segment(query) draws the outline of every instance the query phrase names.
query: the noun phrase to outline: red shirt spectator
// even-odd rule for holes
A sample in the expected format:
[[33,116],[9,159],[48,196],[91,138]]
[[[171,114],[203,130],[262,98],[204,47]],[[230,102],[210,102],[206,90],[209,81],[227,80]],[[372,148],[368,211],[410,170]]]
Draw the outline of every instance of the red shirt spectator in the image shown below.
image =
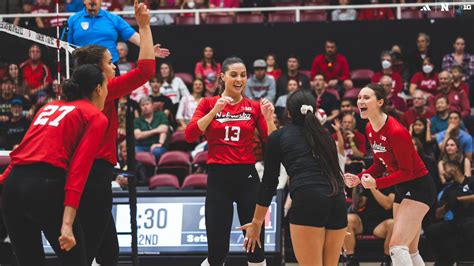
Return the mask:
[[395,18],[391,9],[387,8],[374,8],[372,9],[362,9],[359,14],[358,19],[359,20],[394,20]]
[[396,72],[392,71],[391,74],[384,73],[383,71],[379,71],[381,72],[376,72],[372,78],[372,82],[375,83],[379,83],[380,80],[382,76],[387,75],[391,77],[392,78],[393,88],[393,93],[396,94],[397,94],[403,90],[403,80],[400,74]]
[[411,84],[415,84],[417,89],[421,90],[432,95],[436,93],[437,89],[438,81],[438,75],[439,74],[435,73],[432,75],[426,75],[425,73],[421,72],[417,72],[412,78],[410,82]]
[[210,8],[236,8],[240,7],[240,5],[239,0],[210,0],[209,2]]
[[29,59],[24,62],[20,66],[23,74],[23,78],[26,83],[31,89],[31,94],[36,94],[36,93],[45,89],[51,84],[52,80],[51,73],[48,66],[41,62],[41,51],[38,45],[35,44],[30,47],[29,52]]
[[461,113],[462,117],[465,118],[469,116],[471,111],[470,106],[469,100],[467,96],[463,90],[455,90],[453,86],[447,91],[443,90],[439,90],[438,93],[429,99],[429,105],[434,111],[436,100],[439,98],[445,96],[448,98],[449,104],[449,111],[455,111]]
[[[48,5],[47,5],[45,0],[36,0],[36,5],[33,9],[31,13],[34,14],[42,14],[53,13],[54,11],[52,7]],[[43,24],[44,25],[37,25],[41,28],[45,27],[49,27],[51,26],[50,22],[51,18],[46,17],[42,17],[41,20]]]
[[413,96],[413,108],[410,109],[403,114],[401,118],[401,122],[404,126],[408,128],[417,118],[422,118],[429,119],[436,114],[431,109],[426,106],[426,97],[424,93],[420,90],[416,90]]
[[315,75],[319,74],[323,75],[329,87],[335,87],[338,81],[342,82],[350,78],[348,60],[342,55],[337,53],[337,47],[335,41],[331,40],[327,40],[325,46],[325,54],[321,54],[316,56],[313,61],[312,65],[311,74],[311,80],[313,80]]

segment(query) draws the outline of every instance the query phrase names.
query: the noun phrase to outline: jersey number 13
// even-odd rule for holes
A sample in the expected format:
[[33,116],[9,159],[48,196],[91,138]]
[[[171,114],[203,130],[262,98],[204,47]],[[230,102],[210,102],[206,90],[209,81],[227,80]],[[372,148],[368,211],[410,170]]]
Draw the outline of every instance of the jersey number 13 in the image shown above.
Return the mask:
[[241,131],[240,127],[236,126],[231,126],[233,127],[228,126],[225,126],[225,136],[224,140],[226,141],[230,141],[228,140],[235,142],[239,141],[240,137],[240,133]]

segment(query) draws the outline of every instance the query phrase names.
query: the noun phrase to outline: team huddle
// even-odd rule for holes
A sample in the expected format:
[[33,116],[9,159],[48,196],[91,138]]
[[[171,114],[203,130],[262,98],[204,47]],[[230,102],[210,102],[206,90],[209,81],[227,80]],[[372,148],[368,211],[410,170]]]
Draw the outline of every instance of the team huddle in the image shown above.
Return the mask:
[[[204,134],[208,144],[208,175],[205,214],[208,245],[208,257],[201,265],[224,265],[228,253],[234,202],[236,203],[249,265],[266,265],[263,241],[265,216],[278,184],[280,165],[284,166],[290,178],[289,189],[292,200],[292,210],[289,216],[291,239],[297,260],[302,266],[337,265],[347,231],[346,197],[344,185],[351,188],[360,184],[367,189],[394,187],[395,199],[393,207],[394,227],[389,246],[392,263],[396,266],[425,265],[418,249],[422,220],[434,203],[436,195],[434,183],[413,145],[408,130],[383,111],[388,98],[384,89],[380,84],[370,84],[360,91],[357,102],[361,117],[369,120],[366,130],[375,160],[371,167],[357,175],[343,173],[339,165],[337,147],[331,136],[318,119],[316,100],[309,91],[297,90],[288,95],[286,107],[290,124],[278,130],[274,122],[275,106],[268,100],[254,101],[244,97],[248,74],[244,62],[235,56],[224,60],[218,79],[217,96],[202,99],[185,131],[186,140],[192,144]],[[63,99],[48,103],[39,110],[20,145],[10,154],[11,162],[7,169],[0,177],[0,183],[4,184],[3,201],[4,219],[19,265],[46,265],[41,236],[42,231],[63,265],[90,265],[94,259],[101,265],[117,265],[119,253],[117,235],[112,215],[112,195],[110,183],[113,168],[116,164],[116,144],[118,124],[116,100],[128,94],[154,76],[157,48],[153,46],[149,12],[146,6],[135,1],[135,14],[139,28],[140,53],[137,68],[121,76],[116,76],[111,53],[104,46],[88,45],[77,49],[74,54],[76,66],[71,79],[62,84]],[[252,150],[252,143],[256,129],[265,143],[264,172],[261,180],[255,167],[256,160]]]

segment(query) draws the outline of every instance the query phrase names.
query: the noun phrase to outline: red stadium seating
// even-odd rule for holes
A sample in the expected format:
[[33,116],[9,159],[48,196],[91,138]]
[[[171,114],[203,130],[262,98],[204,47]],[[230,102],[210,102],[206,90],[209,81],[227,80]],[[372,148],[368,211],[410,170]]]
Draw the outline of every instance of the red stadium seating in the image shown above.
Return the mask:
[[330,1],[328,0],[314,0],[310,1],[305,1],[304,5],[307,6],[324,5],[330,5]]
[[207,187],[207,174],[192,174],[188,176],[187,176],[184,181],[182,187],[180,188],[186,190],[189,189],[206,189]]
[[290,13],[283,13],[280,12],[276,13],[270,13],[269,15],[268,22],[271,23],[276,23],[291,22],[295,22],[295,16],[294,12]]
[[311,70],[299,70],[300,73],[308,77],[309,78],[310,78]]
[[195,17],[193,16],[179,16],[175,18],[175,21],[176,25],[195,25]]
[[327,92],[332,94],[335,95],[338,101],[340,100],[340,97],[338,91],[335,89],[326,89]]
[[401,18],[404,19],[422,19],[424,14],[417,9],[402,9],[401,12]]
[[135,156],[136,161],[142,163],[143,165],[156,167],[156,163],[155,158],[153,154],[149,152],[137,152]]
[[209,151],[203,151],[199,153],[195,156],[195,157],[192,162],[193,165],[203,165],[207,164],[208,152]]
[[206,19],[206,24],[232,24],[234,21],[234,16],[230,15],[220,16],[213,15],[209,15]]
[[301,2],[299,1],[294,1],[292,2],[273,2],[274,6],[280,7],[295,6],[300,6],[301,4]]
[[163,154],[160,159],[157,167],[156,174],[164,173],[176,175],[180,181],[183,181],[186,176],[190,174],[191,166],[190,157],[188,153],[181,151],[170,151]]
[[159,174],[150,178],[149,183],[149,188],[150,190],[157,189],[179,189],[179,184],[178,179],[175,175],[169,174]]
[[237,13],[236,18],[236,23],[239,24],[244,24],[259,23],[263,23],[264,21],[264,15],[262,14],[243,14]]
[[179,72],[174,74],[176,75],[174,76],[180,77],[186,85],[187,86],[191,88],[194,80],[193,75],[189,74],[190,73]]
[[356,87],[361,87],[366,85],[370,83],[374,73],[372,70],[368,69],[356,69],[352,71],[351,72],[351,79]]
[[356,99],[358,98],[358,95],[361,89],[355,88],[353,89],[347,90],[344,94],[343,98],[347,98]]
[[190,149],[191,147],[189,143],[185,141],[185,132],[183,131],[177,131],[173,133],[173,134],[170,141],[170,150],[176,150],[185,151]]
[[303,22],[310,22],[327,21],[327,13],[326,11],[314,10],[312,11],[302,11],[301,14],[300,21]]
[[427,12],[427,18],[432,19],[436,19],[451,18],[455,18],[455,15],[454,11],[448,11],[435,10]]

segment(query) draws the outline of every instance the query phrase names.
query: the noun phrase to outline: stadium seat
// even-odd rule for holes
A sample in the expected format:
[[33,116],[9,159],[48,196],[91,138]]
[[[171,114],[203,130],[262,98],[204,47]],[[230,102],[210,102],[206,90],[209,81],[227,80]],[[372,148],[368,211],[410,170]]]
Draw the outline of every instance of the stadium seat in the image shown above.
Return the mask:
[[0,167],[6,166],[4,167],[8,166],[9,162],[10,164],[11,158],[8,156],[2,156],[4,155],[0,156]]
[[181,151],[168,151],[162,155],[159,161],[156,172],[158,174],[163,173],[172,174],[177,176],[179,181],[183,181],[186,176],[190,174],[191,166],[190,157],[188,153]]
[[186,177],[181,188],[182,190],[197,189],[206,189],[207,187],[207,174],[191,174]]
[[300,19],[301,22],[310,22],[327,21],[327,12],[323,10],[324,11],[318,10],[314,10],[310,11],[302,11]]
[[194,80],[193,75],[189,74],[190,73],[179,72],[174,74],[176,75],[174,76],[180,77],[186,85],[187,86],[191,88]]
[[454,11],[448,11],[432,10],[434,11],[427,12],[427,18],[432,19],[438,19],[451,18],[455,18],[455,14]]
[[351,72],[351,79],[356,87],[361,87],[366,85],[370,83],[374,73],[372,70],[368,69],[356,69],[352,71]]
[[264,21],[264,15],[262,14],[243,14],[237,13],[236,18],[236,23],[239,24],[250,24],[263,23]]
[[294,1],[290,2],[274,2],[273,5],[277,7],[281,7],[294,6],[300,6],[301,4],[301,2],[299,1]]
[[295,21],[295,16],[294,12],[290,13],[283,13],[279,12],[277,13],[270,13],[269,15],[268,22],[271,23],[279,23],[290,22],[294,23]]
[[206,19],[206,24],[232,24],[234,21],[234,16],[230,15],[220,16],[213,15],[209,15]]
[[356,99],[358,98],[358,95],[361,89],[356,88],[352,88],[354,89],[347,90],[344,94],[343,98],[347,98]]
[[402,9],[401,12],[401,18],[404,19],[422,19],[424,14],[417,9]]
[[330,1],[328,0],[313,0],[309,1],[305,1],[304,5],[307,6],[324,5],[330,5]]
[[195,157],[192,162],[193,165],[202,165],[207,164],[208,152],[209,151],[203,151],[199,153],[195,156]]
[[156,189],[165,190],[172,190],[179,189],[179,183],[178,179],[175,175],[169,174],[159,174],[151,177],[149,181],[149,189],[152,190]]
[[306,76],[310,79],[311,71],[312,70],[299,70],[300,73]]
[[141,163],[146,166],[151,166],[156,167],[156,163],[154,155],[150,152],[138,152],[135,154],[135,158],[137,162]]
[[340,100],[340,97],[338,91],[335,89],[326,89],[327,92],[332,94],[335,95],[338,101]]
[[176,25],[195,25],[195,20],[194,16],[179,16],[175,18],[175,21]]
[[189,149],[190,148],[190,144],[185,140],[185,132],[183,131],[177,131],[173,133],[170,142],[170,150],[174,150],[185,151]]

